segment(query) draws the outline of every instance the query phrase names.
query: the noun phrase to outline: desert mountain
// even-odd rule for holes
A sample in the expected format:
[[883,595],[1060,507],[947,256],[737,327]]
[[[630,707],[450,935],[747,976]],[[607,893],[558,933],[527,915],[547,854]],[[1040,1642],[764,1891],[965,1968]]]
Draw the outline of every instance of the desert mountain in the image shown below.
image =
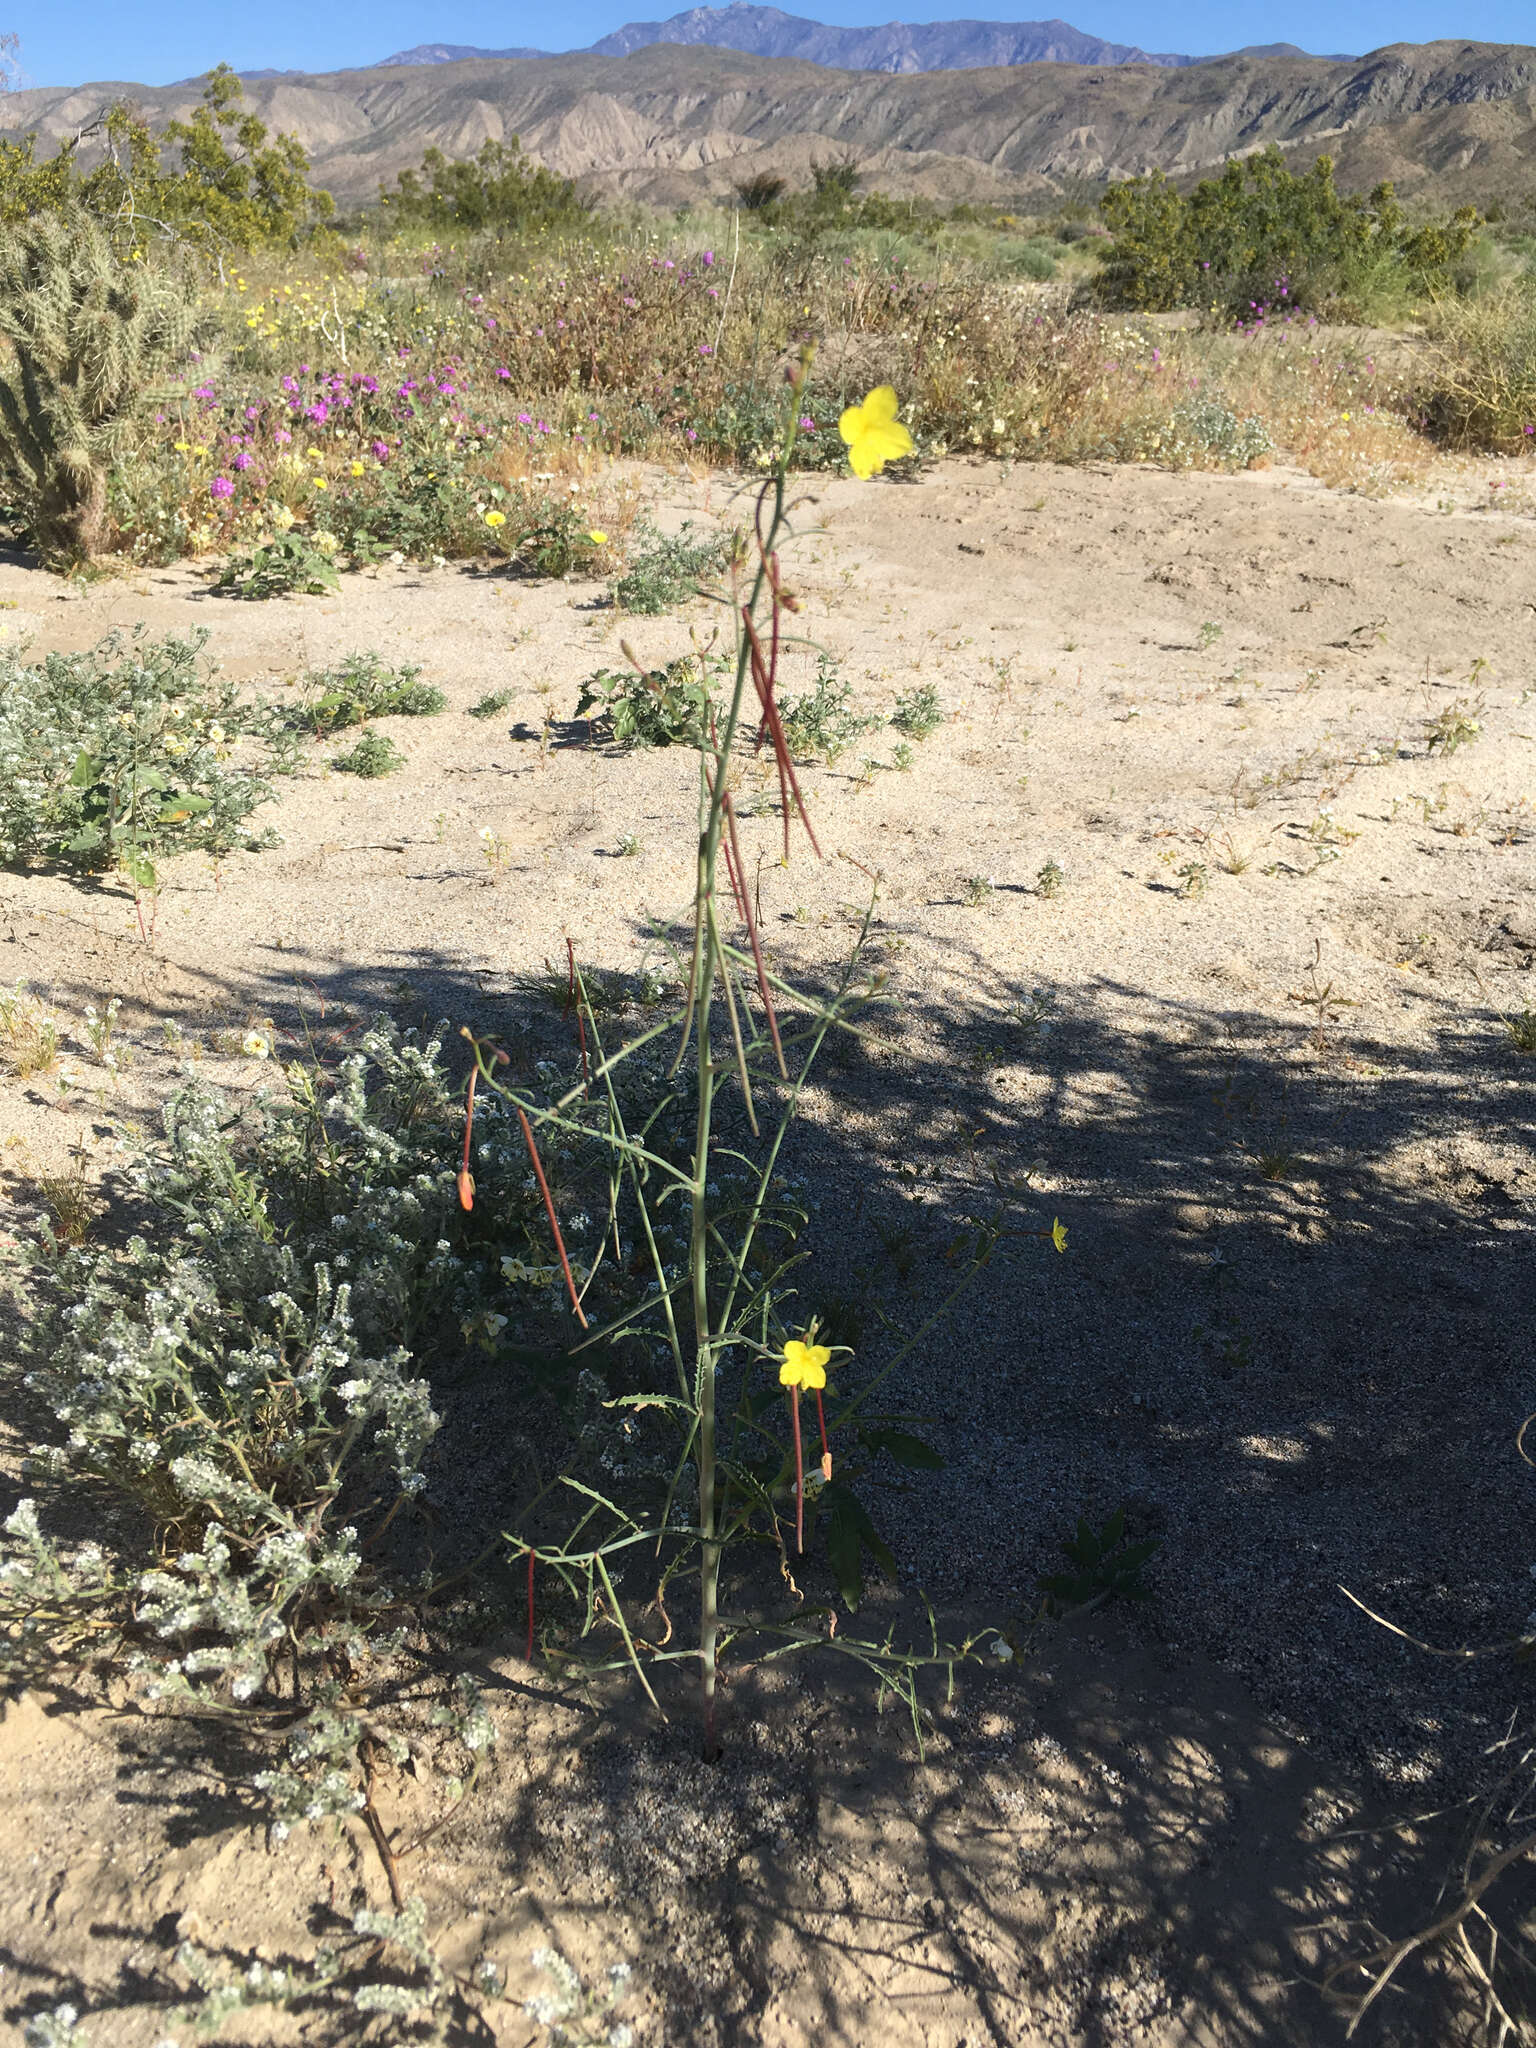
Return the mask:
[[[984,68],[1035,63],[1097,65],[1150,64],[1177,68],[1210,60],[1178,54],[1156,54],[1092,37],[1058,19],[1041,22],[994,22],[963,20],[912,25],[896,22],[873,28],[833,27],[746,0],[731,0],[726,7],[695,7],[661,22],[629,23],[590,47],[595,55],[625,55],[656,43],[727,48],[747,54],[793,58],[837,68],[897,72]],[[479,57],[527,57],[542,54],[531,50],[488,50],[456,45],[424,44],[382,60],[385,65],[437,63]],[[1305,56],[1295,45],[1277,44],[1247,54]]]
[[[1328,149],[1346,183],[1364,187],[1385,176],[1436,202],[1536,190],[1536,47],[1445,41],[1387,47],[1359,60],[1234,56],[1194,66],[1036,64],[962,72],[851,72],[706,47],[651,45],[617,58],[583,53],[535,59],[484,59],[252,80],[246,92],[265,121],[298,135],[312,155],[316,176],[346,202],[365,199],[434,144],[452,157],[512,135],[556,172],[579,179],[589,191],[671,205],[730,193],[735,182],[764,169],[807,180],[812,160],[850,150],[872,183],[889,192],[1028,203],[1155,167],[1190,176],[1274,141],[1300,163]],[[157,89],[114,83],[21,92],[3,102],[4,129],[58,141],[76,135],[112,98],[131,97],[157,122],[188,114],[199,95],[197,82]]]

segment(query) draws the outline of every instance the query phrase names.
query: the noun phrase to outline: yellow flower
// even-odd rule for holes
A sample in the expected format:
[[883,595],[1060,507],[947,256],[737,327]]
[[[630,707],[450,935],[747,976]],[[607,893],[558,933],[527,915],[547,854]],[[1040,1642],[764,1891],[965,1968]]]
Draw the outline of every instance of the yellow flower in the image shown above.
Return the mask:
[[604,531],[594,529],[589,532],[588,538],[595,545],[600,547],[608,544],[609,537]]
[[1067,1245],[1068,1232],[1066,1227],[1057,1217],[1054,1221],[1050,1235],[1054,1246],[1058,1253],[1064,1253]]
[[352,464],[350,473],[354,477],[362,477],[365,473],[365,465],[359,460],[354,460]]
[[296,523],[295,514],[286,506],[280,506],[274,514],[272,523],[275,529],[280,532],[286,532]]
[[856,476],[866,480],[880,472],[886,463],[911,453],[915,445],[909,430],[897,419],[898,403],[894,390],[887,385],[870,390],[862,405],[846,408],[839,419],[839,432],[849,451],[850,466]]
[[189,452],[189,445],[184,441],[179,441],[173,444],[174,452],[184,453]]
[[312,479],[313,488],[320,492],[328,489],[328,485],[327,480],[321,477],[316,477]]
[[497,510],[489,510],[484,515],[484,523],[493,530],[499,528],[506,523],[506,515]]
[[828,1347],[808,1344],[798,1340],[789,1340],[784,1347],[784,1361],[779,1370],[779,1383],[786,1387],[802,1387],[810,1392],[826,1387],[826,1367],[833,1355]]

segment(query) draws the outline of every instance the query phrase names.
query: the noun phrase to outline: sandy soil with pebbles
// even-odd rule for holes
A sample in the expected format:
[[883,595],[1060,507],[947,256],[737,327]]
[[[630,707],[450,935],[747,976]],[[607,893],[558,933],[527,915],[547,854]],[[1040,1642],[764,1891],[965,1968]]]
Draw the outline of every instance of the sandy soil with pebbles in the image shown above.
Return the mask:
[[[898,773],[889,729],[804,777],[826,858],[781,865],[768,803],[744,825],[765,927],[784,967],[816,972],[842,956],[878,872],[875,937],[893,997],[876,1041],[827,1065],[791,1161],[811,1198],[817,1286],[880,1337],[875,1305],[905,1323],[944,1288],[966,1220],[1010,1208],[999,1253],[902,1384],[948,1461],[890,1507],[904,1574],[950,1616],[1016,1618],[1077,1515],[1125,1506],[1132,1531],[1160,1538],[1147,1608],[1048,1633],[1017,1668],[965,1677],[926,1757],[845,1678],[812,1670],[743,1686],[727,1763],[712,1773],[620,1704],[608,1720],[490,1646],[484,1672],[504,1735],[492,1785],[420,1861],[433,1926],[508,1965],[519,1998],[541,1928],[593,1970],[628,1959],[641,2038],[670,2043],[1303,2043],[1342,2033],[1312,1987],[1331,1938],[1304,1930],[1362,1906],[1400,1928],[1434,1874],[1393,1876],[1396,1848],[1349,1827],[1465,1791],[1521,1696],[1510,1666],[1433,1661],[1371,1623],[1339,1588],[1438,1644],[1513,1634],[1530,1606],[1529,1474],[1513,1443],[1531,1401],[1532,1070],[1504,1025],[1535,989],[1536,522],[1340,496],[1282,468],[1235,477],[950,465],[911,485],[816,482],[791,561],[806,636],[833,652],[871,713],[930,681],[948,720]],[[133,1062],[115,1083],[75,1049],[83,1084],[63,1100],[45,1078],[0,1085],[0,1125],[23,1223],[29,1169],[79,1145],[107,1172],[118,1118],[147,1118],[192,1049],[232,1085],[254,1078],[218,1033],[377,1011],[498,1028],[569,935],[588,964],[631,971],[689,894],[694,770],[684,752],[617,754],[570,719],[580,681],[629,639],[646,660],[670,658],[711,612],[617,622],[599,590],[464,568],[347,576],[341,598],[233,605],[185,568],[72,588],[14,563],[0,566],[5,627],[38,647],[84,648],[112,626],[205,627],[226,666],[263,689],[358,647],[417,662],[450,700],[439,718],[387,722],[408,766],[376,784],[311,768],[259,817],[283,835],[273,852],[168,864],[152,949],[121,891],[15,872],[0,882],[0,981],[24,980],[70,1018],[116,994]],[[269,1850],[194,1737],[109,1706],[28,1698],[2,1724],[0,2008],[10,2020],[65,1998],[102,2014],[91,2042],[164,2039],[178,1926],[233,1956],[302,1954],[358,1895],[382,1904],[382,1870],[361,1830]],[[435,1811],[429,1733],[419,1762],[380,1793],[398,1842]],[[1451,2038],[1422,1978],[1374,2021],[1378,2041]],[[733,516],[720,481],[666,488],[665,520]],[[347,2039],[316,2013],[231,2039]],[[466,2039],[538,2039],[514,1999]],[[1478,730],[1448,757],[1431,740],[1451,712]],[[500,721],[464,715],[493,689],[517,693]],[[1071,1233],[1063,1259],[1034,1235],[1059,1215]],[[787,689],[809,682],[811,649],[790,657]]]

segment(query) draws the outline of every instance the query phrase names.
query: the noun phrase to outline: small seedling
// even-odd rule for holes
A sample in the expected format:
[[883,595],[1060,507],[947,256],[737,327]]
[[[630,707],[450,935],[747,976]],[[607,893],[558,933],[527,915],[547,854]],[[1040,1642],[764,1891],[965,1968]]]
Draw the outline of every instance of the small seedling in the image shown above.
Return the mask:
[[937,690],[931,683],[923,683],[898,697],[890,721],[893,726],[910,740],[923,741],[944,723],[945,716]]
[[28,991],[24,981],[11,990],[0,990],[0,1058],[18,1078],[26,1079],[36,1074],[51,1072],[58,1065],[60,1034],[59,1024]]
[[1482,731],[1482,722],[1472,714],[1482,708],[1481,703],[1458,698],[1431,720],[1426,720],[1424,728],[1428,752],[1448,757],[1477,739]]
[[488,720],[497,716],[508,708],[512,702],[514,694],[511,689],[488,693],[468,709],[467,715],[482,720]]
[[633,858],[639,856],[643,849],[641,840],[635,834],[627,833],[620,837],[615,850],[619,858]]
[[488,826],[479,828],[478,836],[487,864],[493,876],[499,875],[509,866],[512,852],[511,845]]
[[900,772],[909,772],[916,758],[913,747],[905,741],[899,741],[892,750],[890,766]]
[[1059,892],[1065,879],[1065,872],[1055,858],[1051,855],[1037,872],[1036,885],[1039,894],[1046,897],[1052,897]]
[[1208,620],[1201,623],[1198,629],[1197,640],[1200,651],[1207,651],[1222,638],[1224,629],[1216,622]]
[[995,882],[993,878],[976,874],[966,878],[964,885],[963,904],[970,908],[979,907],[988,901],[995,892]]
[[1125,1510],[1119,1508],[1096,1530],[1086,1517],[1080,1518],[1074,1535],[1060,1546],[1072,1569],[1061,1573],[1042,1575],[1037,1583],[1045,1599],[1047,1612],[1058,1615],[1100,1606],[1114,1599],[1141,1602],[1150,1596],[1141,1574],[1161,1546],[1156,1538],[1130,1544],[1125,1537]]
[[322,739],[382,716],[430,716],[442,712],[447,701],[440,689],[419,683],[420,668],[413,664],[391,665],[374,651],[354,652],[329,669],[311,671],[305,678],[306,699],[287,714],[286,723]]
[[1205,864],[1192,859],[1175,870],[1180,886],[1180,894],[1186,898],[1194,898],[1203,894],[1208,885],[1209,873]]

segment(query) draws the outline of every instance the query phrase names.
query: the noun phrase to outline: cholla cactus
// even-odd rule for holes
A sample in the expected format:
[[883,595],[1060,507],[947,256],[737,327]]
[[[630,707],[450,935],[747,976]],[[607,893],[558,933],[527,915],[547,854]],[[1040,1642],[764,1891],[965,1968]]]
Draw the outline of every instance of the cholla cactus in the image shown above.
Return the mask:
[[35,540],[43,554],[80,558],[100,551],[106,522],[106,467],[125,423],[156,382],[211,335],[186,281],[118,258],[104,226],[79,211],[41,216],[14,229],[0,249],[0,333],[11,349],[0,361],[0,465],[23,494]]

